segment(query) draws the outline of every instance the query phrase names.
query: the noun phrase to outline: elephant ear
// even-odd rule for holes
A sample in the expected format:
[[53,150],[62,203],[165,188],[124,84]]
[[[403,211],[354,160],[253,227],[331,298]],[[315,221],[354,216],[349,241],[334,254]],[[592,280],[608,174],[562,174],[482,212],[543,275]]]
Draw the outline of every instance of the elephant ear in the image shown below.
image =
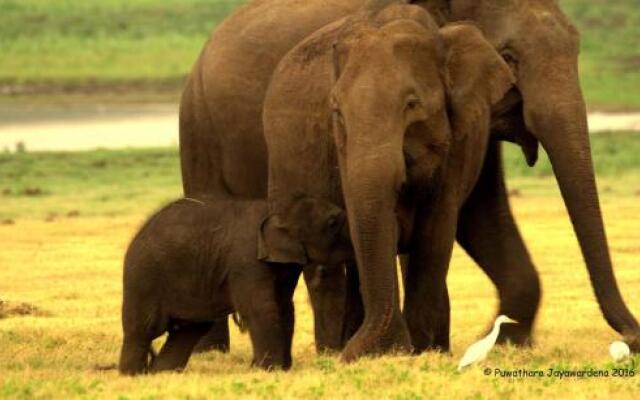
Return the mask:
[[481,128],[487,130],[492,106],[500,101],[515,83],[515,79],[508,65],[488,41],[484,37],[480,30],[470,23],[458,23],[448,25],[439,30],[445,45],[444,70],[444,79],[451,113],[450,117],[452,126],[453,134],[456,139],[461,139]]
[[277,263],[292,263],[304,265],[308,263],[308,260],[305,249],[301,242],[292,236],[287,226],[282,220],[278,214],[267,216],[260,226],[258,237],[258,259],[262,261]]
[[[492,110],[491,130],[491,134],[493,138],[510,142],[519,145],[525,157],[527,164],[531,167],[535,165],[538,159],[539,141],[527,128],[524,119],[524,115],[523,106],[520,100],[520,95],[515,88],[511,90],[500,103],[507,103],[507,106],[500,104]],[[516,97],[518,101],[510,101],[509,97]]]

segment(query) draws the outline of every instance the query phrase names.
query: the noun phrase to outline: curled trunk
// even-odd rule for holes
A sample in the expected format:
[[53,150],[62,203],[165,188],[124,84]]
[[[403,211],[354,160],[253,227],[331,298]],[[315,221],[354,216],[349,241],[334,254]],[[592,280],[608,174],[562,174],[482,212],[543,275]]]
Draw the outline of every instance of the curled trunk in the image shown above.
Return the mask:
[[[375,129],[363,129],[367,134],[366,143],[360,140],[361,136],[350,131],[347,137],[347,156],[341,159],[340,165],[343,191],[349,219],[349,227],[357,261],[361,293],[365,310],[365,317],[362,325],[353,338],[348,343],[343,355],[344,361],[351,361],[365,354],[374,354],[396,347],[407,349],[411,346],[408,331],[400,313],[398,295],[398,286],[395,260],[397,252],[398,232],[395,210],[398,193],[405,178],[404,160],[402,152],[402,135],[396,135],[397,140],[389,140],[393,135],[393,130],[387,129],[388,135],[376,135],[371,131],[383,130],[380,125]],[[383,138],[382,144],[375,143],[375,137]]]

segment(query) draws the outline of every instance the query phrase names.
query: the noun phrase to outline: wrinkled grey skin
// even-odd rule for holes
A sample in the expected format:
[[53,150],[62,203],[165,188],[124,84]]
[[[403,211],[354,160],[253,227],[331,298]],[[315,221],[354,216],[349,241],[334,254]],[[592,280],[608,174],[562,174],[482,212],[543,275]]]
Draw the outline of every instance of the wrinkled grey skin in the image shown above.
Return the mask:
[[[634,351],[640,351],[640,327],[622,299],[614,276],[598,199],[590,148],[585,104],[580,86],[578,70],[580,35],[553,0],[451,0],[449,9],[448,20],[474,20],[485,36],[510,64],[516,78],[516,89],[510,98],[506,99],[501,112],[493,121],[495,135],[520,144],[529,165],[533,165],[537,158],[538,140],[548,154],[566,206],[573,224],[600,308],[609,325],[622,335]],[[539,286],[537,274],[515,225],[505,193],[499,145],[492,143],[482,177],[459,220],[458,240],[497,285],[501,301],[499,314],[507,314],[521,323],[505,327],[502,339],[510,338],[517,343],[527,343],[539,301]]]
[[[291,346],[294,324],[293,293],[303,265],[338,265],[353,257],[344,211],[333,204],[306,196],[293,199],[287,214],[269,214],[266,202],[216,198],[183,199],[170,204],[151,217],[132,241],[125,256],[122,318],[124,335],[119,366],[120,372],[126,375],[184,369],[196,343],[211,327],[211,323],[236,311],[250,333],[254,354],[252,364],[266,369],[280,368],[287,369],[291,366]],[[151,341],[168,331],[168,337],[159,354],[149,360]],[[278,254],[287,260],[260,261],[264,253]],[[287,261],[296,258],[295,264]]]
[[[281,57],[304,37],[334,19],[337,13],[345,15],[357,9],[361,5],[337,0],[328,0],[326,9],[315,7],[307,9],[303,2],[256,2],[240,8],[217,27],[193,69],[183,93],[180,111],[180,146],[184,192],[188,198],[203,194],[230,194],[253,198],[266,198],[267,178],[266,146],[262,133],[262,105],[270,76]],[[354,265],[346,268],[305,269],[304,275],[314,313],[316,347],[318,351],[340,350],[361,324],[363,313],[360,297],[357,292],[357,273]],[[206,338],[200,349],[215,348],[225,351],[229,348],[229,334],[226,319],[222,319]],[[295,24],[281,23],[278,17],[285,16],[294,11]],[[245,34],[237,35],[241,29]]]
[[[363,355],[383,352],[392,347],[409,348],[409,340],[397,302],[395,268],[387,269],[386,259],[393,261],[399,251],[410,254],[407,305],[432,295],[436,287],[427,283],[438,281],[437,292],[443,292],[449,257],[453,247],[458,211],[478,180],[489,138],[490,109],[512,87],[513,77],[509,67],[475,27],[467,24],[456,24],[439,29],[427,11],[417,6],[399,4],[366,11],[324,27],[304,40],[283,58],[273,74],[264,104],[263,123],[269,158],[269,205],[274,210],[287,210],[286,201],[298,190],[333,202],[345,201],[360,274],[363,279],[362,294],[367,316],[361,329],[343,352],[343,360],[350,361]],[[432,271],[426,276],[415,273],[414,261],[440,256],[442,271]],[[405,309],[408,324],[412,318],[423,318],[422,313]],[[378,315],[391,315],[391,326],[374,318]],[[384,309],[386,296],[394,296],[393,309]]]
[[[426,8],[441,22],[471,19],[510,65],[516,78],[516,88],[503,99],[492,120],[492,138],[478,183],[460,211],[456,232],[457,240],[493,281],[500,297],[499,314],[505,314],[521,322],[502,328],[499,340],[523,344],[529,343],[540,297],[539,278],[513,217],[506,193],[499,139],[519,143],[530,166],[537,160],[538,142],[547,151],[578,238],[598,301],[608,324],[623,335],[634,351],[640,349],[640,327],[622,300],[614,277],[600,210],[589,145],[585,108],[578,77],[579,36],[553,0],[423,0],[415,3]],[[184,187],[187,193],[227,191],[255,196],[265,196],[267,184],[267,156],[260,118],[266,89],[272,72],[284,54],[317,29],[352,13],[365,4],[365,0],[264,0],[247,3],[217,28],[194,67],[184,94],[181,111],[181,156]],[[411,261],[425,271],[442,268],[428,260]],[[446,300],[441,297],[422,300],[423,307],[432,309]],[[427,332],[447,330],[442,321],[436,325],[416,328]],[[416,347],[429,347],[428,341]]]

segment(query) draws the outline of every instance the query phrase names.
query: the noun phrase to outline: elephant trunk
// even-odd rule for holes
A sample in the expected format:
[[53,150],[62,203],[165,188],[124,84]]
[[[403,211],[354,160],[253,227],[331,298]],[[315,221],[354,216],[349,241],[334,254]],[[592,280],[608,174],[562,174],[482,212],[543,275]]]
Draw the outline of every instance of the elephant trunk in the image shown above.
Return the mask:
[[553,89],[543,98],[539,89],[535,84],[521,84],[521,90],[523,95],[525,119],[528,128],[537,137],[548,154],[561,192],[581,248],[595,294],[603,315],[612,328],[623,335],[634,351],[640,351],[640,329],[637,322],[626,306],[619,291],[613,271],[597,191],[589,141],[586,109],[579,82],[577,68],[567,62],[566,66],[555,66],[555,70],[540,69],[534,72],[539,78],[530,82],[545,82],[545,86]]
[[355,251],[360,281],[360,288],[365,310],[365,315],[363,323],[355,335],[348,343],[343,354],[343,360],[349,361],[366,354],[379,353],[395,346],[409,348],[410,342],[407,329],[399,310],[398,287],[395,259],[397,251],[398,230],[395,211],[398,194],[405,177],[404,157],[402,151],[402,135],[387,134],[382,136],[374,132],[382,130],[379,124],[376,129],[360,129],[362,136],[350,131],[347,136],[346,157],[342,157],[341,168],[342,184],[349,220],[349,229]]

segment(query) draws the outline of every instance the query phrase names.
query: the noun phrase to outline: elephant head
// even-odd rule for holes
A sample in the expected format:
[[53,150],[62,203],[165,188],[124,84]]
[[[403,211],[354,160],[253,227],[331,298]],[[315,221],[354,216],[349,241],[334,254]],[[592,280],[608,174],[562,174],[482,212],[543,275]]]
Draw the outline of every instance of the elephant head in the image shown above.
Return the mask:
[[262,260],[277,263],[294,263],[302,265],[312,264],[337,265],[353,258],[346,220],[346,212],[330,202],[299,194],[292,198],[284,213],[271,213],[262,223],[258,238],[258,258]]
[[360,277],[361,288],[366,314],[362,328],[348,345],[343,356],[348,360],[376,349],[375,341],[387,335],[397,335],[391,331],[392,317],[397,310],[397,282],[395,263],[399,233],[396,210],[400,193],[407,187],[421,187],[434,178],[440,166],[446,162],[448,149],[452,141],[460,141],[474,134],[488,134],[491,107],[500,100],[511,87],[514,79],[507,65],[484,38],[479,30],[468,24],[457,24],[439,30],[427,12],[419,7],[399,4],[389,6],[345,26],[334,45],[333,56],[333,85],[331,90],[330,105],[333,111],[333,133],[337,150],[341,180]]
[[[624,304],[615,280],[599,203],[589,142],[586,108],[579,81],[578,60],[581,36],[560,9],[556,0],[438,0],[437,3],[444,3],[449,20],[471,20],[478,25],[486,37],[509,64],[516,78],[516,88],[505,101],[502,112],[505,117],[497,119],[496,126],[517,132],[515,140],[522,146],[529,164],[535,164],[538,140],[548,154],[560,189],[574,227],[598,302],[606,320],[617,331],[623,334],[636,350],[640,350],[640,329],[637,322]],[[419,3],[431,3],[437,0],[430,0]]]

